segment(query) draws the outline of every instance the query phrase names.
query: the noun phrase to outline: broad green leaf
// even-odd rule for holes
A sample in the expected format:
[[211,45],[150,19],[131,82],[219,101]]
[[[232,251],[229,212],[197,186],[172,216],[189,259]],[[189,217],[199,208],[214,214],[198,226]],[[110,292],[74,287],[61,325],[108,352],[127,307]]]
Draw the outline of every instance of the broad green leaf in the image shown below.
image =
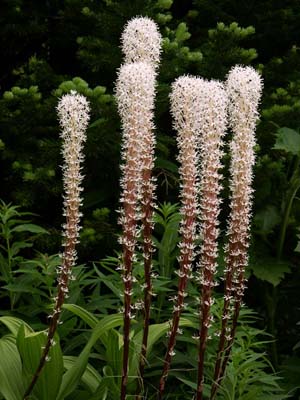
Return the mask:
[[277,136],[275,144],[273,148],[274,149],[278,150],[282,150],[291,154],[300,156],[300,133],[292,129],[285,127],[278,129],[276,136]]
[[25,334],[28,334],[33,332],[33,330],[27,323],[20,319],[15,317],[7,316],[2,316],[4,317],[0,317],[0,322],[1,322],[9,329],[12,334],[16,337],[21,326],[23,325],[25,330]]
[[11,272],[9,268],[9,264],[7,259],[3,256],[1,252],[0,253],[0,272],[5,281],[8,282],[10,278]]
[[103,381],[105,381],[107,387],[111,395],[110,397],[114,399],[118,399],[120,395],[120,386],[121,385],[117,384],[114,374],[114,373],[110,366],[106,365],[103,369]]
[[0,392],[5,399],[6,400],[22,400],[25,389],[22,378],[22,367],[21,358],[15,342],[15,338],[11,335],[6,335],[0,339]]
[[89,340],[84,348],[80,354],[77,358],[72,368],[71,368],[64,374],[60,390],[56,400],[62,400],[68,395],[75,389],[83,374],[86,368],[92,347],[94,346],[97,341],[111,329],[116,327],[122,325],[123,321],[123,316],[119,314],[107,316],[102,319],[97,324],[92,330],[92,334]]
[[[148,356],[151,352],[152,348],[159,339],[169,331],[170,327],[169,322],[168,322],[163,323],[150,325],[148,339],[147,354]],[[189,327],[194,327],[198,328],[198,324],[195,324],[193,321],[186,318],[180,318],[180,327],[188,326]],[[141,330],[134,336],[133,340],[138,348],[142,347],[141,346],[143,334],[143,330]]]
[[[49,359],[46,363],[33,390],[33,394],[40,400],[51,400],[56,399],[62,380],[63,370],[63,359],[58,336],[55,334],[55,340],[56,344],[51,347],[49,354]],[[39,364],[42,353],[42,349],[46,342],[46,336],[44,331],[25,334],[24,326],[21,326],[17,337],[17,345],[23,361],[23,373],[28,386]]]
[[278,262],[275,260],[267,259],[266,261],[262,260],[259,264],[257,263],[250,265],[250,269],[252,270],[254,275],[259,279],[266,281],[270,283],[275,287],[285,278],[285,273],[291,273],[290,265],[285,262]]
[[98,320],[94,315],[83,308],[77,305],[73,304],[65,304],[64,303],[63,308],[71,312],[79,317],[85,322],[92,328],[94,328],[98,322]]
[[271,205],[268,205],[265,209],[256,214],[254,219],[255,229],[258,233],[265,235],[266,235],[272,232],[275,227],[281,222],[281,217],[276,207]]
[[10,230],[13,232],[27,232],[39,234],[49,234],[49,232],[45,229],[37,225],[33,224],[23,224],[17,226]]
[[108,392],[108,383],[107,379],[103,378],[101,382],[95,393],[88,399],[90,400],[107,400]]
[[123,337],[120,333],[113,329],[112,329],[107,336],[105,340],[106,355],[105,353],[105,355],[107,364],[111,367],[114,374],[115,375],[120,374],[120,367],[122,360],[122,353],[121,349],[123,345]]
[[[89,364],[88,364],[84,373],[81,378],[82,381],[90,391],[92,393],[94,393],[98,388],[101,382],[102,378],[98,371]],[[71,356],[65,356],[63,357],[64,363],[64,367],[67,371],[68,370],[75,364],[77,357]]]
[[32,243],[22,242],[14,242],[12,245],[10,253],[12,257],[18,254],[21,249],[25,248],[29,248],[33,246],[33,244]]
[[160,157],[157,157],[156,161],[155,162],[155,168],[157,169],[161,169],[166,170],[171,172],[176,173],[178,172],[178,168],[176,164],[170,161]]

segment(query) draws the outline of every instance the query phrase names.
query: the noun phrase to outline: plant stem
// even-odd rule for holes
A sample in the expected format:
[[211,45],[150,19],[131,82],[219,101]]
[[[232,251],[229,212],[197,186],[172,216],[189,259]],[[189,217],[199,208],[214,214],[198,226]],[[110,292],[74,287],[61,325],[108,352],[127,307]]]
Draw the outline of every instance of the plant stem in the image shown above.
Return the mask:
[[[141,391],[144,373],[146,359],[148,340],[150,316],[150,312],[152,292],[152,282],[151,278],[152,260],[153,245],[151,235],[152,237],[153,223],[152,219],[153,217],[153,203],[154,188],[151,177],[151,173],[153,161],[147,156],[144,165],[149,165],[143,172],[143,183],[142,187],[143,195],[142,208],[143,244],[144,268],[145,283],[144,296],[144,320],[142,344],[140,357],[139,370],[139,376],[140,384],[139,390]],[[149,149],[149,146],[145,147]],[[149,143],[151,148],[151,143]]]
[[133,142],[129,144],[127,162],[124,169],[124,198],[123,207],[124,211],[123,236],[123,265],[124,271],[123,275],[124,289],[124,317],[123,340],[123,359],[121,385],[121,400],[125,400],[126,396],[126,388],[128,380],[128,366],[130,338],[131,304],[132,282],[132,267],[136,238],[136,230],[137,218],[136,211],[138,192],[138,165],[136,165],[138,161],[137,154],[138,146],[134,145],[134,139]]

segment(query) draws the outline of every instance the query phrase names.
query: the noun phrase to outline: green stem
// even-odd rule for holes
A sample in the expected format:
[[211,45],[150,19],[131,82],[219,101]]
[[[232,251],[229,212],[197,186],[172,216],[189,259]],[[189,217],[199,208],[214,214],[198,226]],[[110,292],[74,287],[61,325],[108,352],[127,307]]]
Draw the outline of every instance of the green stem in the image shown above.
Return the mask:
[[286,207],[284,215],[283,223],[281,228],[279,244],[278,248],[277,257],[278,261],[281,259],[283,250],[283,246],[285,241],[286,232],[291,211],[294,199],[300,187],[300,180],[295,186],[295,187],[292,191],[292,193],[288,201],[287,207]]

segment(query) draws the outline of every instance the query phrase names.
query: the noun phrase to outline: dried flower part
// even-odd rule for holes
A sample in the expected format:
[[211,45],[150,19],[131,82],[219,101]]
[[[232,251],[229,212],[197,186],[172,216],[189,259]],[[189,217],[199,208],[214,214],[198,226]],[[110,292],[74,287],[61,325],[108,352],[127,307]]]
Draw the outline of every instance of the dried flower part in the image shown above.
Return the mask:
[[[123,363],[121,393],[121,399],[125,399],[128,374],[129,337],[130,327],[130,320],[133,316],[131,300],[133,279],[132,272],[132,266],[138,232],[138,222],[142,217],[140,203],[142,192],[146,190],[143,180],[149,172],[149,168],[152,168],[153,160],[152,156],[154,143],[152,135],[155,86],[155,69],[149,64],[142,61],[129,64],[124,64],[120,69],[116,85],[116,96],[123,129],[122,158],[123,159],[121,185],[122,189],[120,223],[122,227],[122,236],[120,240],[123,247],[123,258],[122,263],[124,290],[124,334]],[[151,178],[148,185],[147,191],[152,193],[153,188]],[[150,150],[150,157],[146,156]],[[144,203],[149,201],[144,198]]]
[[222,324],[214,376],[215,383],[212,387],[211,399],[215,398],[218,386],[223,378],[233,342],[239,313],[245,288],[245,280],[244,273],[248,260],[249,234],[251,220],[253,167],[255,162],[254,148],[255,144],[255,127],[258,116],[258,106],[262,89],[262,80],[258,73],[251,67],[236,66],[229,73],[226,86],[229,99],[229,123],[234,135],[230,144],[231,160],[230,171],[231,211],[229,216],[227,233],[228,243],[225,248],[226,260],[224,304],[222,318]]
[[200,212],[199,216],[201,229],[200,233],[203,240],[200,251],[200,259],[198,267],[198,276],[202,292],[200,310],[200,315],[201,319],[199,336],[200,336],[199,348],[198,373],[197,400],[203,399],[204,357],[208,338],[208,331],[211,325],[213,318],[210,311],[213,302],[212,291],[215,284],[214,277],[217,265],[219,225],[218,218],[221,200],[219,196],[222,187],[220,182],[222,177],[220,170],[222,166],[221,162],[223,141],[227,123],[227,96],[222,83],[215,81],[208,81],[202,80],[200,89],[201,107],[199,118],[200,118],[199,143],[201,161],[200,162]]
[[192,272],[192,264],[195,255],[194,251],[195,245],[198,208],[197,200],[198,184],[198,150],[197,135],[199,127],[199,114],[201,107],[199,100],[199,93],[201,80],[190,76],[181,76],[172,85],[172,90],[170,95],[171,105],[171,110],[174,120],[174,127],[177,131],[177,143],[179,151],[178,160],[180,164],[179,171],[181,183],[181,190],[180,195],[182,204],[181,209],[182,219],[180,228],[180,232],[182,236],[179,246],[180,250],[179,261],[180,268],[178,272],[179,279],[177,296],[174,297],[174,301],[173,316],[170,327],[167,351],[165,357],[163,371],[159,387],[160,397],[162,397],[172,358],[175,353],[174,349],[176,342],[176,336],[180,333],[179,324],[181,313],[185,306],[184,300],[187,295],[185,291],[188,280],[191,276]]
[[69,281],[73,279],[72,270],[76,260],[76,245],[78,241],[80,226],[80,216],[79,208],[81,204],[81,198],[80,194],[82,190],[81,184],[83,177],[81,173],[81,164],[83,160],[83,146],[86,139],[86,131],[89,120],[89,105],[85,97],[76,93],[75,91],[65,95],[61,98],[57,107],[57,111],[61,128],[60,136],[63,140],[62,149],[62,153],[64,161],[62,169],[63,173],[64,197],[64,215],[66,218],[66,222],[63,226],[63,233],[64,239],[63,244],[64,248],[61,265],[58,269],[58,293],[55,299],[54,312],[49,316],[50,322],[47,337],[47,341],[37,370],[23,398],[28,398],[46,362],[50,360],[49,353],[51,346],[55,346],[54,338],[62,308],[64,301],[68,296],[69,289],[68,288]]
[[122,46],[122,50],[125,56],[125,63],[128,63],[140,61],[147,62],[155,67],[158,65],[160,59],[161,45],[162,38],[159,32],[157,24],[154,21],[147,17],[135,17],[128,22],[125,27],[121,38]]

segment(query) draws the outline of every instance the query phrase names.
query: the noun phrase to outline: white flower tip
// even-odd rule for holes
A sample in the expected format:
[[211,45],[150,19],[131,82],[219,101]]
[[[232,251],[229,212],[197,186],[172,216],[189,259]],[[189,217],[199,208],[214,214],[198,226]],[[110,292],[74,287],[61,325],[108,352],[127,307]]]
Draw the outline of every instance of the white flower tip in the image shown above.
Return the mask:
[[155,82],[155,72],[153,66],[148,63],[140,61],[122,65],[119,70],[118,77],[116,83],[116,88],[115,92],[117,100],[120,115],[125,118],[130,116],[128,114],[130,107],[142,106],[144,105],[153,110],[154,104]]
[[[61,97],[57,106],[57,110],[60,121],[62,128],[67,128],[71,120],[75,122],[79,130],[83,131],[87,128],[90,115],[90,110],[89,103],[85,96],[77,93],[77,92],[73,90],[68,94],[66,94]],[[62,137],[64,137],[68,129],[62,132]]]
[[144,61],[150,63],[154,66],[158,65],[160,59],[161,45],[162,38],[159,32],[157,24],[151,19],[147,17],[134,17],[125,26],[124,30],[121,37],[122,49],[125,56],[125,63],[128,63],[138,61]]
[[227,78],[227,90],[230,97],[234,102],[238,97],[243,98],[257,105],[260,99],[263,86],[263,81],[261,76],[253,67],[249,66],[245,66],[235,65],[230,71]]

